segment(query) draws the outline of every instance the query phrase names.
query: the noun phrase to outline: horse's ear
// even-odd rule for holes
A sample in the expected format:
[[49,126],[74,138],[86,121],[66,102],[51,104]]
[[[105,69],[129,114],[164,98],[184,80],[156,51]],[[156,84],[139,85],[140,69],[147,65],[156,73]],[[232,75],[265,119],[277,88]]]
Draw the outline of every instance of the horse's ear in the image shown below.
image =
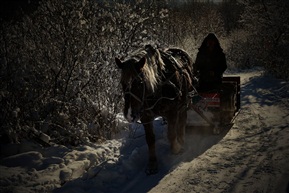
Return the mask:
[[146,58],[144,56],[142,59],[141,58],[137,64],[137,69],[140,69],[144,67],[142,66],[144,66],[146,62]]
[[118,67],[121,69],[123,68],[123,64],[119,58],[115,57],[115,61]]

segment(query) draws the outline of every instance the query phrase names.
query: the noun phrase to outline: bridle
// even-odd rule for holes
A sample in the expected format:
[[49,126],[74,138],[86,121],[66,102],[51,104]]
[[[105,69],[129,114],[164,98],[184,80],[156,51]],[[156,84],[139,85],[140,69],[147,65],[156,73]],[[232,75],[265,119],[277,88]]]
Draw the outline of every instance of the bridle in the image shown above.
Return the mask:
[[[145,96],[146,87],[145,83],[143,79],[143,75],[141,71],[140,73],[138,73],[136,77],[130,81],[130,85],[128,86],[129,90],[130,91],[126,91],[125,90],[124,95],[128,95],[127,94],[129,95],[139,102],[140,102],[142,107],[144,106]],[[131,92],[132,84],[135,80],[138,80],[136,79],[142,80],[139,82],[141,82],[143,89],[143,93],[141,98],[136,95],[135,94]]]

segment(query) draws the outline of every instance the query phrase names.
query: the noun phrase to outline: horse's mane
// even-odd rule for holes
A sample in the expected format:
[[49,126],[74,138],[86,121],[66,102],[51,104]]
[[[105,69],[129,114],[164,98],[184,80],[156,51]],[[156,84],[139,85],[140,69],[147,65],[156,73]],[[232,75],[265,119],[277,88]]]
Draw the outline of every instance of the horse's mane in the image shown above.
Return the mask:
[[160,51],[159,50],[154,48],[150,45],[146,45],[144,49],[139,50],[131,55],[130,58],[134,59],[134,60],[138,61],[143,58],[145,58],[145,64],[141,70],[142,70],[143,76],[143,81],[145,82],[147,89],[153,92],[155,91],[158,84],[161,78],[160,72],[165,69],[165,65],[161,57]]

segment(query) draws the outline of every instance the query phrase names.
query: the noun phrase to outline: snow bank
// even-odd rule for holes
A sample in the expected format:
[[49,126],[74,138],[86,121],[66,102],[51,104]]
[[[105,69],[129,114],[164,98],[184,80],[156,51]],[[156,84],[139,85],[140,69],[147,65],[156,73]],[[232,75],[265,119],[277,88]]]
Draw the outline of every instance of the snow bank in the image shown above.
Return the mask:
[[94,177],[98,171],[94,168],[105,162],[111,162],[115,161],[115,156],[119,156],[119,149],[122,144],[118,141],[112,140],[100,145],[91,144],[88,146],[81,146],[73,149],[62,146],[55,146],[43,149],[38,149],[34,151],[30,151],[11,156],[1,159],[0,165],[1,175],[0,181],[1,187],[1,192],[46,192],[56,188],[59,188],[67,182],[81,177],[90,178]]

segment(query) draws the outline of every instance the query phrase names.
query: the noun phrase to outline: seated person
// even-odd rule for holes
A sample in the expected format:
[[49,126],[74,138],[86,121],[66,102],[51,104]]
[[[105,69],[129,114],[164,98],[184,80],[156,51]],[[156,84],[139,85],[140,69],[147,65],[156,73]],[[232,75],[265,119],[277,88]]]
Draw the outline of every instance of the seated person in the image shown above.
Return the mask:
[[226,60],[225,55],[216,36],[212,33],[209,33],[203,41],[196,58],[196,60],[193,67],[194,73],[195,74],[200,77],[199,78],[199,86],[198,91],[208,91],[216,89],[220,89],[222,82],[222,77],[224,72],[227,68]]

